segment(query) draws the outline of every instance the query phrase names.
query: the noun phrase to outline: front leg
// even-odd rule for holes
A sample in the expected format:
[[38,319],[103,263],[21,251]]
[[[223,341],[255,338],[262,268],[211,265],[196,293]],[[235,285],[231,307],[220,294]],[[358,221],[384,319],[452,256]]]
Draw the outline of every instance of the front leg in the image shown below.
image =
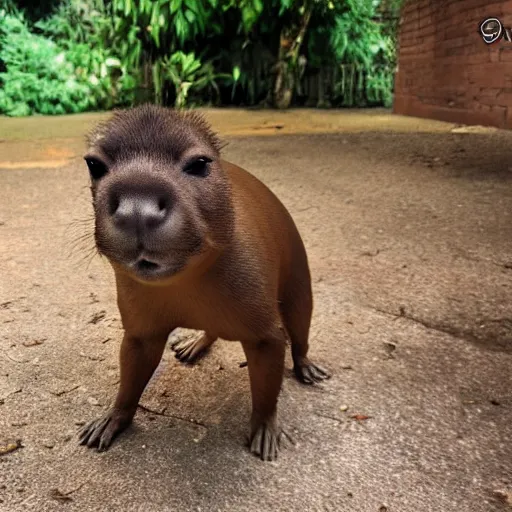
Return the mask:
[[142,339],[125,333],[121,346],[120,355],[120,385],[114,406],[103,416],[85,425],[79,433],[80,443],[89,447],[98,446],[99,451],[106,450],[111,444],[114,438],[130,424],[135,414],[141,396],[146,386],[158,365],[161,359],[166,342],[166,336],[158,336]]
[[277,458],[281,437],[286,434],[279,426],[276,419],[278,397],[280,392],[283,379],[285,356],[285,339],[278,338],[262,341],[257,343],[243,342],[242,344],[247,360],[250,382],[252,401],[252,409],[250,439],[250,451],[258,456],[263,460],[273,460]]

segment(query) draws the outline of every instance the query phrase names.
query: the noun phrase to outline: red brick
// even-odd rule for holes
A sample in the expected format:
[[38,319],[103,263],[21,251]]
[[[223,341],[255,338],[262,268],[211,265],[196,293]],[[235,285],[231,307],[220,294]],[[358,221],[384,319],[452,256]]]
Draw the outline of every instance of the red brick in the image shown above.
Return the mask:
[[489,61],[495,63],[495,62],[499,62],[501,58],[501,53],[498,48],[497,50],[491,50],[489,53]]
[[502,88],[506,86],[505,77],[502,73],[498,74],[488,73],[481,71],[475,73],[468,76],[468,80],[473,83],[477,83],[482,86],[487,88],[491,87],[495,87]]
[[[512,52],[508,51],[501,51],[499,55],[499,60],[502,62],[507,63],[511,63],[512,61]],[[512,65],[510,64],[503,64],[504,67],[510,68],[506,71],[512,71]]]
[[443,43],[453,48],[462,47],[466,46],[470,43],[466,34],[461,35],[459,31],[456,32],[445,33]]
[[497,99],[499,100],[499,104],[502,105],[510,107],[512,111],[512,92],[507,92],[499,95]]
[[[477,64],[481,64],[489,62],[491,62],[490,56],[490,52],[480,52],[478,53],[466,54],[465,65]],[[454,63],[454,65],[460,65],[460,59],[457,59],[457,62]]]
[[505,128],[508,129],[512,129],[512,107],[511,107],[507,109],[507,110],[504,129]]
[[478,24],[487,16],[497,16],[508,26],[512,26],[512,0],[410,0],[403,8],[400,30],[399,67],[395,79],[395,96],[394,111],[401,114],[435,118],[449,121],[473,124],[477,123],[512,128],[512,44],[504,42],[492,47],[485,45],[478,32]]
[[465,48],[463,47],[454,47],[452,48],[448,48],[443,51],[443,55],[446,56],[458,56],[465,55]]

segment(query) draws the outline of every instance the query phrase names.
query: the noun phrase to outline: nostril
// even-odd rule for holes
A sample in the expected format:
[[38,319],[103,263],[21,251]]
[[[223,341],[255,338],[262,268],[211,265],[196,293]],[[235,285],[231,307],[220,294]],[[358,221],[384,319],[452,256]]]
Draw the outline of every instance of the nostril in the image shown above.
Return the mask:
[[168,209],[168,201],[166,197],[160,197],[158,201],[158,207],[160,212],[163,212]]
[[113,195],[110,197],[109,204],[109,212],[111,216],[115,214],[119,208],[120,205],[120,201],[117,195]]

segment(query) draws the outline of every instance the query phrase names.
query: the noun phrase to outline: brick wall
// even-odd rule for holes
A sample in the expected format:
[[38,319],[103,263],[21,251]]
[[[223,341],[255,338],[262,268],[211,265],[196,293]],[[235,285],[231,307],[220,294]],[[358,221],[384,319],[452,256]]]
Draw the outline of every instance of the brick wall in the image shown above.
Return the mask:
[[512,44],[504,40],[489,46],[484,43],[478,31],[479,23],[487,17],[498,17],[506,27],[512,27],[512,0],[501,1],[491,0],[409,0],[404,4],[400,25],[398,70],[396,76],[394,109],[395,113],[467,124],[478,124],[512,129]]

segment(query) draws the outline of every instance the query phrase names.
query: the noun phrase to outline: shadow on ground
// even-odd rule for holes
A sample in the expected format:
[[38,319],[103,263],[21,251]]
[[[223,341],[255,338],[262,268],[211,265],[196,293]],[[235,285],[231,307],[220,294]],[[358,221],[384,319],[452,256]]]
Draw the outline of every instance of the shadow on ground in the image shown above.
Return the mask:
[[[329,113],[328,121],[314,120],[313,125],[327,133],[283,133],[273,124],[291,123],[295,132],[308,131],[303,113],[292,113],[284,120],[271,113],[237,114],[238,132],[220,124],[226,140],[225,156],[253,172],[270,186],[290,209],[306,242],[314,281],[315,308],[311,337],[312,355],[335,374],[322,388],[301,387],[288,373],[280,401],[280,416],[299,443],[282,451],[277,463],[263,463],[248,453],[244,446],[250,403],[247,369],[239,367],[244,355],[238,344],[221,342],[195,367],[180,366],[169,349],[147,390],[133,426],[107,453],[98,454],[77,445],[76,431],[82,423],[98,415],[114,398],[119,377],[117,359],[121,333],[112,276],[108,265],[92,253],[91,222],[87,177],[80,153],[83,127],[76,117],[63,119],[35,143],[14,130],[8,139],[10,120],[0,120],[0,184],[3,199],[0,203],[0,256],[4,268],[0,291],[0,442],[21,440],[23,447],[0,456],[0,510],[160,511],[171,510],[267,511],[278,510],[393,512],[453,511],[486,512],[506,510],[512,487],[511,423],[512,419],[512,322],[511,133],[492,130],[454,132],[454,125],[368,113]],[[65,141],[56,153],[47,151],[69,122]],[[266,126],[266,136],[248,136],[245,130],[258,124]],[[44,119],[30,120],[32,133],[46,128]]]

